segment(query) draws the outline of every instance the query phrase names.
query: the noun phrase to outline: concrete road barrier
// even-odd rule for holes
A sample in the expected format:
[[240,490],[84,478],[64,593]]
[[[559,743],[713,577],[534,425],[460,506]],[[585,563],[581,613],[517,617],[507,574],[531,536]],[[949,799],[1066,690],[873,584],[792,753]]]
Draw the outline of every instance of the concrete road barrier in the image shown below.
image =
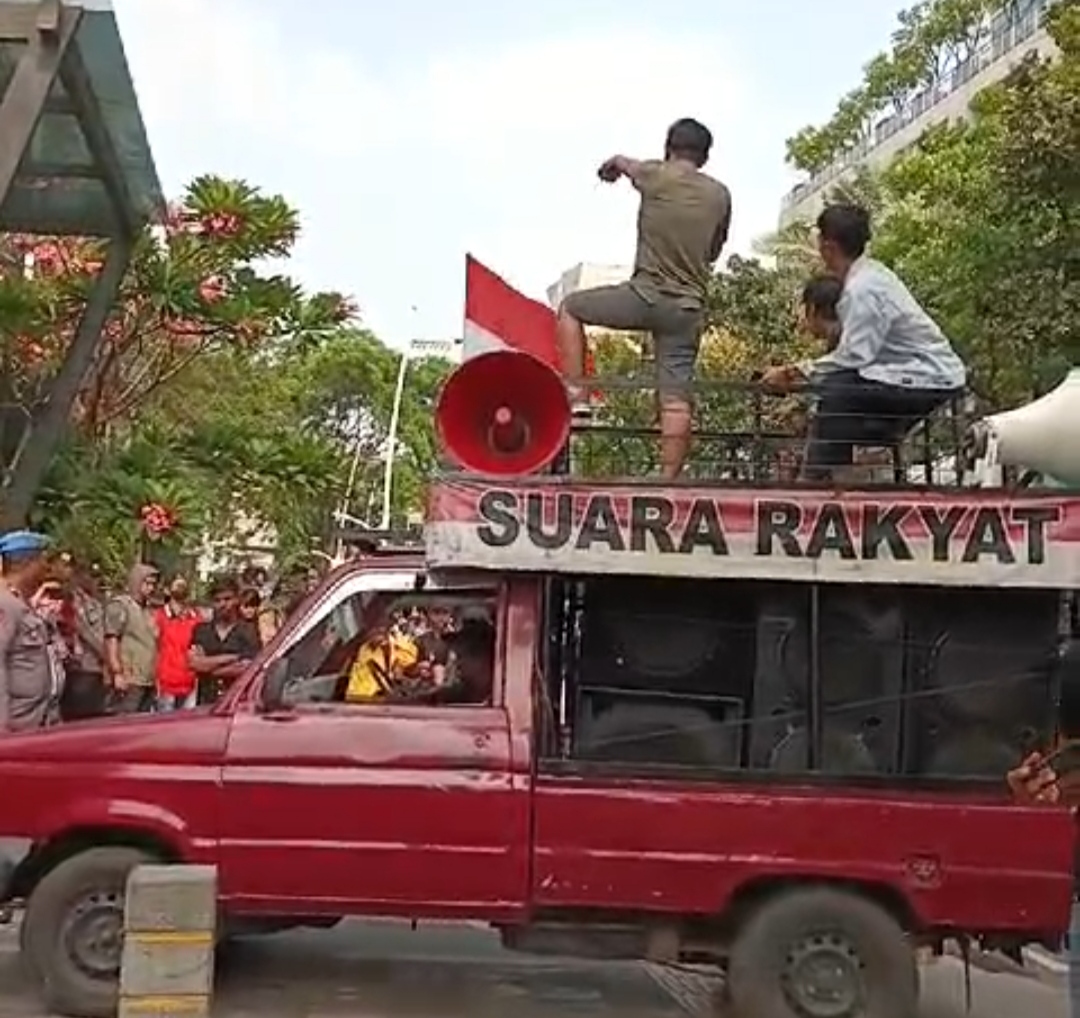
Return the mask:
[[125,908],[125,929],[121,969],[119,1018],[180,1018],[206,1018],[210,1013],[217,915],[217,869],[209,866],[149,865],[136,868],[128,879]]

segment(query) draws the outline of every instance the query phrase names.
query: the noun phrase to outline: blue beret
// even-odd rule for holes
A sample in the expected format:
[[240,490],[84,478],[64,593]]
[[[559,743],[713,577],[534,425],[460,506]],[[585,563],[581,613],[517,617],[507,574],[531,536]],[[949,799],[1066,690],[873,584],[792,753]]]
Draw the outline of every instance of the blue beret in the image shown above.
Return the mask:
[[35,532],[23,530],[10,532],[0,536],[0,556],[13,554],[38,552],[46,549],[50,543],[46,536]]

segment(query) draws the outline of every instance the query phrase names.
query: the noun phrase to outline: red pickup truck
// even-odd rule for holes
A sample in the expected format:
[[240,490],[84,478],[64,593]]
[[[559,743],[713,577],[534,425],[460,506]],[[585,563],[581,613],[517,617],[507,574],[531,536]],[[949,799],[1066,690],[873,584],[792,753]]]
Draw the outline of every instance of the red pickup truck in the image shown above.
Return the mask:
[[[754,707],[723,717],[733,699],[670,690],[706,657],[733,682],[747,652],[763,656],[762,598],[717,580],[629,580],[481,569],[433,569],[423,555],[393,554],[362,559],[335,570],[218,705],[185,713],[94,721],[0,740],[0,899],[14,915],[24,906],[21,946],[52,1010],[71,1015],[103,1016],[115,1010],[126,874],[142,860],[212,864],[218,868],[224,934],[327,924],[352,915],[481,920],[498,927],[510,948],[617,959],[690,960],[722,966],[737,1012],[758,1017],[912,1018],[918,989],[914,946],[966,932],[1002,945],[1055,937],[1066,925],[1072,876],[1072,821],[1062,810],[1020,808],[1008,802],[1003,782],[906,782],[884,764],[882,774],[851,773],[823,758],[802,771],[754,762]],[[446,606],[473,639],[460,649],[453,696],[358,701],[348,688],[371,629],[391,611],[420,612]],[[636,606],[628,634],[610,598],[633,588]],[[638,661],[654,679],[642,684],[602,671]],[[708,582],[710,621],[683,624]],[[602,642],[611,621],[625,639],[620,650]],[[718,632],[729,634],[710,652],[705,644]],[[592,668],[598,677],[590,686],[576,681]],[[769,732],[784,720],[771,708]]]

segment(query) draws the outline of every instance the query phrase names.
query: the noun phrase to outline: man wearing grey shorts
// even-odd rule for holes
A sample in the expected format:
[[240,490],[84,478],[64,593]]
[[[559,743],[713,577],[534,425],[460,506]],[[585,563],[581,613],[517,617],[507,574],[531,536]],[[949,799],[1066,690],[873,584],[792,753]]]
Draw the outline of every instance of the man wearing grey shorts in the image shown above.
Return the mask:
[[[713,268],[729,235],[732,202],[727,187],[700,171],[709,158],[713,140],[708,128],[693,119],[681,119],[671,126],[666,137],[664,160],[641,161],[617,155],[604,162],[597,173],[608,184],[626,176],[641,195],[633,276],[627,283],[580,291],[565,298],[559,311],[558,336],[564,374],[578,380],[584,375],[585,326],[650,333],[654,342],[661,435],[660,467],[664,479],[674,479],[681,471],[690,443],[693,377],[703,327],[706,296]],[[579,401],[583,394],[572,388],[571,397]]]

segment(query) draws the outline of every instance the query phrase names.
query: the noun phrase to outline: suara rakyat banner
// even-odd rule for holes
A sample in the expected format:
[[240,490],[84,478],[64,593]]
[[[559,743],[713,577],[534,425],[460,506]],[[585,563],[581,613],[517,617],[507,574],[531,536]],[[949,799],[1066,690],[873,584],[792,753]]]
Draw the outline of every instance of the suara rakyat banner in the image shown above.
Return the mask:
[[1080,500],[1067,496],[979,490],[954,492],[832,492],[801,490],[707,489],[536,479],[507,483],[471,478],[445,478],[433,485],[427,531],[428,560],[433,567],[466,567],[587,574],[626,574],[844,582],[939,584],[969,586],[1074,587],[1080,585]]

